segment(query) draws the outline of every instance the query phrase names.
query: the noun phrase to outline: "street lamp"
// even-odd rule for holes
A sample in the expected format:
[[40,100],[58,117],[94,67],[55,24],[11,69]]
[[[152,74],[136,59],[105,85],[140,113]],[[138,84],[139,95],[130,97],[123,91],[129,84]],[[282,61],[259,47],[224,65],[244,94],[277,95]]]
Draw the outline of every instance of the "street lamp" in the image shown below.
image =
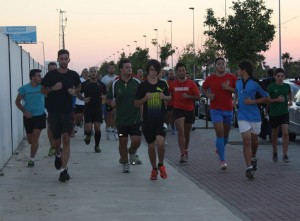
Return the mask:
[[281,48],[282,50],[281,45],[281,1],[279,0],[279,65],[280,69],[282,67],[282,63],[281,56],[282,53]]
[[[169,22],[171,26],[171,50],[173,48],[172,39],[172,20],[168,20],[167,22]],[[171,62],[172,64],[171,65],[173,70],[173,53],[171,56]]]
[[134,43],[135,41],[135,48],[137,48],[137,41],[135,39]]
[[114,58],[114,64],[115,62],[115,54],[113,54]]
[[143,36],[145,39],[145,50],[146,48],[146,37],[148,36],[144,35]]
[[193,14],[193,56],[194,54],[193,59],[193,79],[195,79],[195,41],[194,26],[194,7],[191,7],[188,9],[192,10]]
[[157,61],[158,59],[158,29],[154,29],[155,32],[156,30],[156,42],[157,56]]

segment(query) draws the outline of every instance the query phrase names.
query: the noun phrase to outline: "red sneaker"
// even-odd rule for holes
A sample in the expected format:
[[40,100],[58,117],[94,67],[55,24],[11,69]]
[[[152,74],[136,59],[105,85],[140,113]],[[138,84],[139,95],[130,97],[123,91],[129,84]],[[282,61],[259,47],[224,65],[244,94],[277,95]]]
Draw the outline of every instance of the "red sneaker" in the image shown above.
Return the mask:
[[160,166],[159,169],[161,178],[166,179],[167,179],[168,175],[167,175],[165,166]]
[[150,179],[153,180],[157,180],[158,171],[153,169],[151,173],[151,175]]

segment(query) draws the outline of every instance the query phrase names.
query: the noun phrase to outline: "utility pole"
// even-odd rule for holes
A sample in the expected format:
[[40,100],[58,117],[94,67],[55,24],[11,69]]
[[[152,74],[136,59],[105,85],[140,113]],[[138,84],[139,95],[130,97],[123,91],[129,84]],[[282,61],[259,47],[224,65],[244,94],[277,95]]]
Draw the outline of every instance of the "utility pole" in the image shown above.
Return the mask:
[[65,49],[65,29],[67,21],[67,18],[64,18],[64,13],[66,12],[62,9],[57,9],[57,10],[59,13],[59,49]]
[[158,59],[158,54],[159,56],[158,47],[158,29],[154,29],[155,32],[156,30],[156,42],[157,56],[157,61]]
[[282,53],[281,48],[282,50],[281,45],[281,1],[279,0],[279,66],[281,69],[282,65],[282,58],[281,60]]

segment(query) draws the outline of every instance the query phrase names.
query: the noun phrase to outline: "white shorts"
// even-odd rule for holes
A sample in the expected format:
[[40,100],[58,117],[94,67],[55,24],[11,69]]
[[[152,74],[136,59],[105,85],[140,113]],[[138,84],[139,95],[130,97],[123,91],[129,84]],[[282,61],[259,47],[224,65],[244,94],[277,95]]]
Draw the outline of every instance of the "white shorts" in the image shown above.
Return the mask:
[[259,134],[261,130],[261,122],[252,122],[241,120],[242,121],[238,121],[239,131],[241,133],[243,133],[249,130],[251,131],[251,133],[255,134]]

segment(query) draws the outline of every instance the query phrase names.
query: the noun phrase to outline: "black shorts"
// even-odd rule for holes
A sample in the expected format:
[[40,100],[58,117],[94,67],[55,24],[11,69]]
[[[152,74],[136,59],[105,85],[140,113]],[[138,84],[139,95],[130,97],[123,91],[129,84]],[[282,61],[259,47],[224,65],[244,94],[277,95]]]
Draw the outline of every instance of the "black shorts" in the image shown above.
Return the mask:
[[283,124],[289,124],[289,113],[286,114],[285,114],[278,116],[270,116],[269,123],[270,121],[271,128],[275,129],[276,128]]
[[154,142],[156,140],[156,136],[159,135],[165,137],[166,133],[164,127],[163,128],[164,122],[164,121],[160,119],[153,119],[155,120],[144,122],[143,123],[142,128],[143,134],[147,143],[149,144]]
[[173,106],[167,106],[167,111],[172,111],[173,110]]
[[79,114],[84,112],[85,105],[76,105],[74,111],[75,114]]
[[133,125],[127,126],[122,126],[117,128],[118,130],[118,135],[120,138],[124,137],[128,137],[128,135],[133,136],[141,136],[142,133],[141,128],[141,123],[138,123]]
[[173,111],[173,116],[174,120],[184,117],[185,118],[184,122],[188,124],[193,124],[195,121],[195,117],[194,110],[190,111],[185,110],[181,109],[174,108]]
[[35,128],[41,130],[45,128],[46,128],[46,114],[45,114],[38,116],[34,116],[30,118],[26,118],[24,115],[23,118],[25,130],[27,134],[31,134]]
[[101,107],[97,108],[85,108],[84,113],[85,124],[86,123],[92,123],[97,122],[102,123],[103,121],[103,116]]
[[56,139],[60,139],[62,134],[67,133],[70,135],[72,134],[74,123],[74,116],[73,112],[69,113],[49,113],[48,117],[48,121],[50,125],[51,130],[53,134],[53,138]]

